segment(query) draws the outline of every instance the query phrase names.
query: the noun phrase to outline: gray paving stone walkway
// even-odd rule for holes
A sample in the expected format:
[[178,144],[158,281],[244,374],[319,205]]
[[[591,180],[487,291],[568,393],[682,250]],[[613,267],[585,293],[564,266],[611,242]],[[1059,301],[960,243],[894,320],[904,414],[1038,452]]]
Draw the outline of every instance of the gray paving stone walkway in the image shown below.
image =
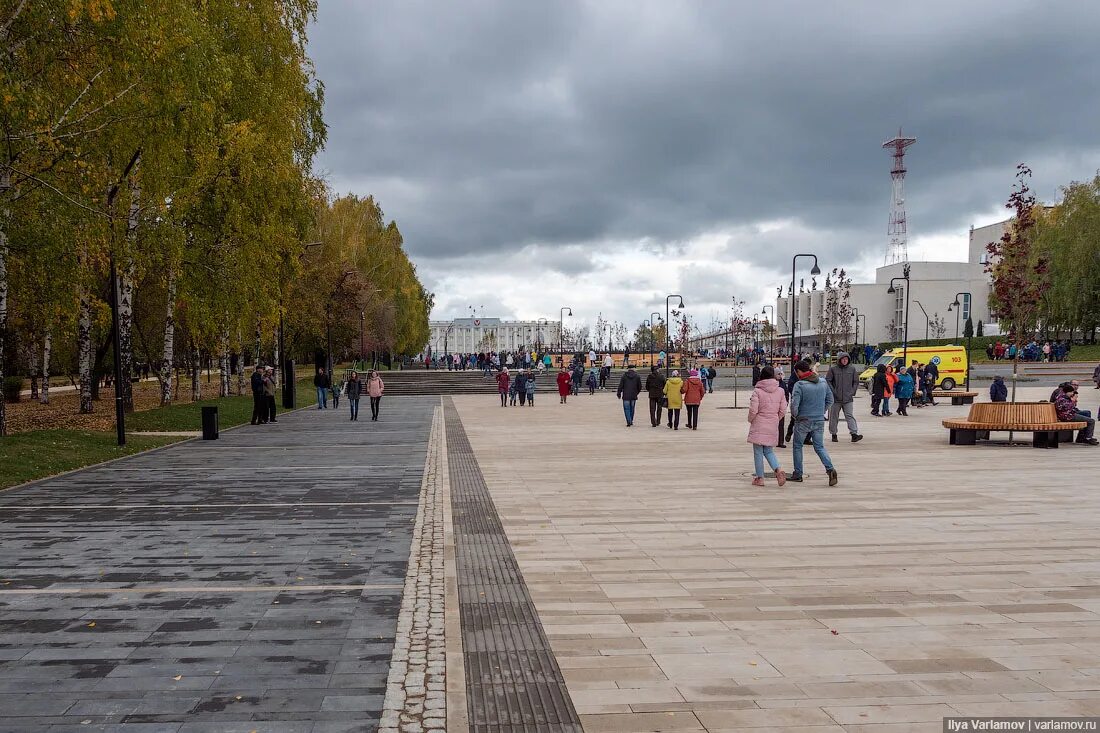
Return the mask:
[[277,424],[226,431],[218,442],[195,441],[0,494],[0,731],[294,731],[317,732],[374,730],[382,705],[436,398],[402,398],[385,401],[381,422],[348,422],[347,411],[302,411],[281,416]]

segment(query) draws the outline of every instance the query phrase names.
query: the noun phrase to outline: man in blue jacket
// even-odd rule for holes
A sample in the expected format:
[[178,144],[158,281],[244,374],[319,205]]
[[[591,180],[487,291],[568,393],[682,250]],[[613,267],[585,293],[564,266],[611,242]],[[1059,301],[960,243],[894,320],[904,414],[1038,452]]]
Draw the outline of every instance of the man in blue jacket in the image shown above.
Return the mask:
[[830,486],[835,486],[838,481],[838,475],[825,448],[823,439],[825,416],[833,401],[832,391],[826,383],[819,379],[810,362],[804,360],[795,364],[795,372],[798,378],[793,388],[790,403],[790,409],[794,426],[792,448],[794,471],[787,480],[799,482],[803,480],[803,441],[808,434],[811,438],[814,449],[826,470]]

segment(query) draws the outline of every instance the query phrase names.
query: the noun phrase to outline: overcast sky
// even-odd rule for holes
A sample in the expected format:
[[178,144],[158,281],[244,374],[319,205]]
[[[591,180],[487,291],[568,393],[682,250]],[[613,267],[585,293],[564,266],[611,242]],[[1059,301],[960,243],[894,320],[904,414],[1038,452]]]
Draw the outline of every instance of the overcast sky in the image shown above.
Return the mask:
[[432,318],[467,315],[470,304],[505,318],[557,317],[559,306],[572,306],[579,322],[594,322],[597,313],[635,326],[670,293],[682,293],[695,320],[704,327],[737,296],[758,312],[788,277],[792,253],[815,252],[825,270],[840,266],[867,280],[886,254],[891,157],[880,145],[903,127],[919,140],[906,157],[910,259],[966,260],[967,228],[1000,220],[1017,162],[1031,164],[1039,197],[1051,201],[1062,184],[1091,177],[1100,166],[1099,3],[998,0],[927,0],[911,4],[874,2],[558,1],[322,0],[309,46],[325,88],[329,143],[317,164],[337,193],[373,194],[404,233],[407,248],[438,304]]

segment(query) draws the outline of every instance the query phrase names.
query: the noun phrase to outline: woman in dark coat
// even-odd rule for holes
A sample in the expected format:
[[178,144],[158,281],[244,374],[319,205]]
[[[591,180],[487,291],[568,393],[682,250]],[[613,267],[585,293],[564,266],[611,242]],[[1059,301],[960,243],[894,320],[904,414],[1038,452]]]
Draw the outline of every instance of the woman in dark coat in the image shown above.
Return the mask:
[[880,406],[886,394],[888,383],[885,365],[879,364],[876,369],[876,372],[872,379],[871,386],[871,395],[872,409],[871,414],[874,416],[880,416]]

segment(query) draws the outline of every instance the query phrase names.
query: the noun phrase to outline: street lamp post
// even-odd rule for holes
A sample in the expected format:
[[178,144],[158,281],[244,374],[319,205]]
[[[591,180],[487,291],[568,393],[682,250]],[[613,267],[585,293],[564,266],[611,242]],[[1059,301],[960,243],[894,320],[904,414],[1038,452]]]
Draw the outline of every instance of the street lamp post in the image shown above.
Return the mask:
[[570,307],[561,307],[559,313],[560,318],[559,333],[559,367],[564,366],[563,357],[564,359],[564,315],[567,310],[568,314],[571,318],[573,315]]
[[[650,351],[651,360],[650,361],[651,366],[656,365],[655,354],[655,344],[656,340],[655,325],[651,326]],[[657,324],[660,320],[660,316],[658,312],[650,312],[650,320],[651,324]],[[666,335],[667,333],[667,322],[666,324]]]
[[672,297],[679,298],[679,309],[685,308],[682,296],[677,294],[666,295],[666,317],[665,321],[666,335],[666,346],[665,350],[666,354],[666,378],[669,376],[671,356],[670,327],[670,302]]
[[904,314],[903,341],[903,365],[907,365],[908,332],[910,289],[910,265],[906,264],[903,270],[903,276],[892,278],[887,293],[892,294],[896,293],[895,282],[901,280],[905,280],[905,296],[906,302]]
[[921,308],[922,312],[925,316],[926,320],[926,343],[929,339],[930,319],[926,311],[923,306],[919,300],[914,299],[913,303],[915,303]]
[[543,324],[548,324],[548,319],[539,317],[536,321],[536,350],[541,357],[542,341],[542,328]]
[[864,339],[866,339],[866,314],[858,313],[858,309],[853,309],[855,318],[856,336],[856,347],[858,351],[860,345],[859,332],[859,322],[861,318],[863,321],[863,331]]
[[775,328],[772,324],[775,320],[775,309],[773,305],[766,305],[762,307],[761,315],[767,315],[767,309],[772,311],[770,320],[766,321],[770,325],[769,331],[769,356],[774,356],[774,334]]
[[[957,333],[956,338],[958,338],[958,330],[959,316],[961,313],[961,307],[960,296],[966,295],[968,303],[972,302],[972,294],[969,292],[960,292],[956,294],[954,302],[948,306],[949,312],[953,306],[957,310],[956,314],[957,322]],[[966,369],[965,382],[965,389],[969,392],[970,368],[970,357],[972,336],[972,332],[967,337]]]
[[794,325],[796,321],[795,312],[795,307],[796,301],[793,287],[796,280],[796,262],[798,258],[803,257],[812,258],[814,263],[811,270],[811,275],[815,276],[821,273],[818,263],[818,257],[814,254],[799,253],[792,258],[792,269],[791,310],[791,346],[790,350],[791,362],[791,368],[793,374],[796,353],[795,334],[795,330]]

